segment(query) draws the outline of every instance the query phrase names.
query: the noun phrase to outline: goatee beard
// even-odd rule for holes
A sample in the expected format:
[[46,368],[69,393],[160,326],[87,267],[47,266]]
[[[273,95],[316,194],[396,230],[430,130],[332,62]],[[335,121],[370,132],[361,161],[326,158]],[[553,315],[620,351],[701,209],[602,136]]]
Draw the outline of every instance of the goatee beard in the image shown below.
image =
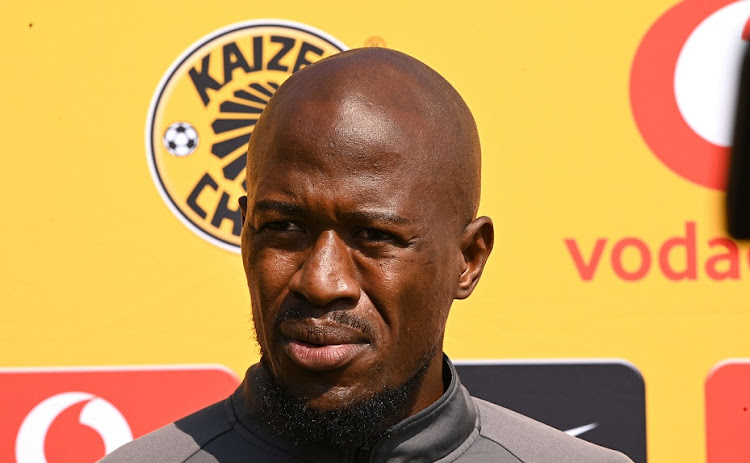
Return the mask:
[[405,410],[417,387],[421,382],[433,356],[431,352],[418,367],[413,376],[401,385],[393,388],[384,388],[381,392],[333,410],[321,410],[308,406],[305,399],[291,394],[276,380],[267,364],[265,356],[261,360],[253,386],[256,405],[258,410],[273,433],[290,441],[296,445],[304,443],[316,443],[338,447],[357,447],[373,441],[404,417]]

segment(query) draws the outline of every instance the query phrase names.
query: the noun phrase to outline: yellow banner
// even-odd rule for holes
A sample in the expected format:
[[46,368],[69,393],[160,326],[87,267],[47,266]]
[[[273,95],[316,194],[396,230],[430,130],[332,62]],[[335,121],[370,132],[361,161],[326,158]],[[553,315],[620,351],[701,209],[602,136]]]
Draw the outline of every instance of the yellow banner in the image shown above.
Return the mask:
[[[444,349],[454,359],[621,358],[633,363],[645,378],[650,462],[705,462],[704,382],[711,368],[724,359],[750,356],[748,296],[749,248],[728,238],[724,230],[722,185],[729,148],[740,49],[750,13],[750,1],[713,0],[606,2],[478,2],[462,4],[384,0],[378,3],[288,1],[284,2],[62,2],[10,3],[0,19],[4,63],[0,98],[5,168],[0,170],[3,208],[1,366],[107,365],[221,363],[240,374],[257,360],[246,285],[236,245],[236,196],[242,193],[241,175],[226,165],[242,157],[240,134],[250,132],[256,109],[294,69],[348,47],[385,46],[411,54],[440,72],[460,91],[475,114],[483,144],[483,198],[480,212],[496,221],[496,248],[475,295],[453,306]],[[233,83],[237,75],[253,79]]]

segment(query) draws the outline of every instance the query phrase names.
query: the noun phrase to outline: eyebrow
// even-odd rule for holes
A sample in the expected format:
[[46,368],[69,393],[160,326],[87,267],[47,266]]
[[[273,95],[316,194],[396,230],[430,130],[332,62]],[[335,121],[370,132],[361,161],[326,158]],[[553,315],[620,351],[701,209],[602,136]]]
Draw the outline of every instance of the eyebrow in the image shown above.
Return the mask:
[[[401,225],[408,225],[412,222],[405,217],[387,212],[374,210],[356,210],[354,211],[348,211],[341,214],[346,219],[364,222],[384,222]],[[255,203],[253,212],[258,211],[278,212],[283,214],[300,215],[304,214],[304,209],[297,204],[273,200],[262,200]]]
[[253,208],[253,212],[258,211],[263,211],[284,213],[291,214],[298,214],[302,212],[302,208],[295,204],[291,203],[284,202],[272,200],[262,200],[255,203]]

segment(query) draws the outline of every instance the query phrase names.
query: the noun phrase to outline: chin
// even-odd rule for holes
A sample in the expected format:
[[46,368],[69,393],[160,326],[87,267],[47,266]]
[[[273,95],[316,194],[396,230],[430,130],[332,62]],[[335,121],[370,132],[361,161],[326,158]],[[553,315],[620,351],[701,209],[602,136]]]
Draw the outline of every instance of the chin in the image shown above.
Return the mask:
[[[345,381],[346,372],[333,372],[317,373],[313,372],[308,374],[298,375],[291,375],[288,380],[286,376],[276,377],[276,381],[291,396],[295,397],[311,408],[323,411],[341,409],[360,402],[366,401],[389,389],[388,384],[364,384],[359,381]],[[373,373],[373,377],[383,377],[378,373]]]
[[276,434],[285,436],[295,442],[324,442],[336,445],[357,445],[372,438],[404,417],[414,388],[419,383],[419,377],[415,376],[398,387],[377,386],[316,386],[312,378],[307,378],[305,384],[310,384],[309,389],[304,391],[297,391],[277,379],[270,371],[266,363],[262,360],[260,370],[256,376],[253,386],[257,403],[268,424]]
[[[346,408],[359,403],[368,401],[388,389],[384,384],[376,390],[369,388],[344,387],[338,386],[310,391],[298,397],[304,397],[303,401],[310,408],[322,411],[331,411]],[[295,392],[289,391],[293,394]]]

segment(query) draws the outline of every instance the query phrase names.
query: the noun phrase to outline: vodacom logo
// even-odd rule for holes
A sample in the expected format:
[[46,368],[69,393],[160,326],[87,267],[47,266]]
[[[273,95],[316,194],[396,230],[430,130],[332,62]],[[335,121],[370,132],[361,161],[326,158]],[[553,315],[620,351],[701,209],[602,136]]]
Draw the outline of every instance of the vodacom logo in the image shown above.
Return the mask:
[[49,397],[34,407],[25,418],[21,425],[16,439],[15,452],[17,463],[47,463],[45,452],[45,444],[48,432],[54,421],[65,411],[71,407],[82,402],[87,402],[80,411],[79,422],[97,432],[103,441],[106,454],[133,439],[131,430],[124,416],[111,404],[105,400],[88,393],[80,392],[66,392]]
[[686,0],[676,5],[657,20],[644,37],[635,56],[631,72],[630,89],[631,105],[637,125],[645,141],[658,158],[677,174],[697,184],[716,189],[724,189],[730,148],[732,143],[734,120],[741,62],[750,32],[750,0]]
[[226,397],[234,391],[240,382],[233,372],[220,365],[153,366],[50,367],[46,368],[0,368],[0,462],[33,463],[90,463],[98,460],[121,445]]

